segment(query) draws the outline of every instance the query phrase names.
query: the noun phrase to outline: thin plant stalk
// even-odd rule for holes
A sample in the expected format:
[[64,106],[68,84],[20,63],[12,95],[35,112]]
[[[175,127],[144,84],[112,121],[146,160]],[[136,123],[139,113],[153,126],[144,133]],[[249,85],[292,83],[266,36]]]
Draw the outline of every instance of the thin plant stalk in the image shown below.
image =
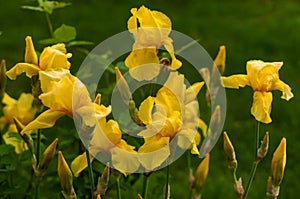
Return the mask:
[[244,199],[246,199],[248,195],[250,187],[251,187],[252,182],[255,175],[256,171],[259,161],[256,161],[257,149],[258,151],[259,145],[260,123],[261,122],[257,121],[256,135],[255,142],[255,159],[252,165],[251,171],[250,173],[250,177],[247,184],[244,195]]
[[53,31],[53,27],[51,21],[49,13],[45,11],[45,13],[44,11],[47,23],[51,37],[55,36],[54,35]]
[[91,197],[93,197],[94,192],[95,188],[94,181],[93,172],[90,158],[90,154],[88,149],[86,149],[86,157],[88,165],[89,178],[90,184],[91,193]]
[[166,181],[165,185],[166,183],[165,192],[165,197],[163,198],[168,199],[169,191],[168,189],[169,185],[169,179],[170,167],[169,164],[166,168]]
[[120,179],[119,175],[116,179],[117,193],[117,199],[121,199],[121,195],[120,184]]
[[40,157],[40,149],[41,135],[41,131],[39,128],[37,131],[37,136],[36,151],[36,165],[39,165]]
[[144,174],[143,181],[143,187],[142,194],[142,198],[145,199],[147,198],[148,187],[149,181],[149,176],[150,175]]

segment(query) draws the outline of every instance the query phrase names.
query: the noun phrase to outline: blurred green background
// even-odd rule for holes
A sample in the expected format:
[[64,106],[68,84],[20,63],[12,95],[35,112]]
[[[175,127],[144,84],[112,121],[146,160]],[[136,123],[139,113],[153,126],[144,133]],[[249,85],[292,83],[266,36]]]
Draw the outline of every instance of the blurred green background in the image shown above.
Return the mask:
[[[299,86],[300,53],[299,49],[300,43],[300,2],[296,0],[249,0],[241,1],[235,0],[221,1],[213,0],[209,1],[199,0],[155,0],[141,1],[131,0],[123,1],[109,0],[105,1],[93,0],[73,0],[71,7],[55,10],[51,17],[54,29],[63,24],[74,26],[77,31],[77,40],[88,40],[97,44],[109,37],[127,29],[127,19],[131,16],[130,8],[144,5],[151,9],[162,11],[172,20],[173,29],[197,39],[213,58],[216,54],[220,45],[226,45],[227,51],[226,71],[224,75],[239,74],[244,74],[246,62],[252,59],[260,59],[266,61],[283,61],[284,65],[280,72],[281,79],[291,86],[295,97],[288,102],[280,99],[281,93],[277,91],[273,92],[272,123],[268,125],[261,125],[261,132],[270,131],[270,147],[268,156],[259,165],[252,187],[249,194],[249,198],[265,198],[266,182],[270,172],[272,154],[283,136],[287,138],[287,162],[285,175],[281,187],[279,198],[297,198],[300,185],[299,179],[300,157],[299,131],[300,107],[298,97],[300,93]],[[41,51],[44,46],[38,43],[39,40],[50,37],[44,14],[19,8],[26,4],[35,5],[34,1],[26,0],[20,1],[0,1],[0,30],[2,34],[0,38],[0,58],[6,59],[8,68],[23,60],[25,45],[24,38],[28,35],[32,36],[37,50]],[[224,129],[229,135],[235,147],[239,164],[238,175],[243,178],[244,186],[248,180],[252,162],[253,156],[256,123],[250,113],[250,109],[252,101],[252,91],[250,87],[238,90],[227,90],[227,115]],[[235,198],[231,174],[226,166],[225,157],[222,146],[224,140],[220,139],[211,153],[210,172],[203,193],[203,198]],[[171,198],[188,198],[188,169],[186,165],[186,156],[184,156],[171,165]],[[164,178],[164,170],[150,175],[149,198],[156,198],[162,193]],[[8,85],[12,88],[6,91],[15,97],[22,91],[30,92],[29,81],[23,76],[15,82],[8,81]],[[141,178],[134,184],[133,188],[129,185],[134,175],[126,179],[122,188],[123,198],[135,198],[136,193],[141,191]],[[55,197],[60,191],[60,185],[57,179],[45,178],[49,180],[41,186]],[[85,56],[84,54],[73,49],[67,49],[74,54],[71,60],[73,72],[79,67]],[[59,145],[59,149],[63,151],[69,164],[75,155],[70,148],[72,141],[65,141]],[[112,198],[115,194],[113,179],[106,198]],[[54,135],[47,132],[52,130],[46,130],[44,134],[48,138],[44,143],[50,143]],[[72,122],[66,118],[66,121],[58,123],[64,131],[69,128],[63,125],[67,122],[72,126]],[[48,172],[49,176],[55,176],[56,161],[52,162],[53,172]],[[75,183],[77,189],[83,189],[84,182]],[[195,169],[200,160],[195,157],[192,163]],[[61,134],[62,139],[72,139],[66,134]],[[208,122],[209,117],[204,115],[203,118]],[[28,86],[23,86],[24,82],[28,82]],[[102,166],[95,164],[95,168]],[[204,90],[201,96],[203,100]],[[80,180],[86,179],[81,176]],[[75,129],[70,129],[74,133]],[[49,186],[54,188],[49,190]],[[204,99],[201,103],[205,104]]]

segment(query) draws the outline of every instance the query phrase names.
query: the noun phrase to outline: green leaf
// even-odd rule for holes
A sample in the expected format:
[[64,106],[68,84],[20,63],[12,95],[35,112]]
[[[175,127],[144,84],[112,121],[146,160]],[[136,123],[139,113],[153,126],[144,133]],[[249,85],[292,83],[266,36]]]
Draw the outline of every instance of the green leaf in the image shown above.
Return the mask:
[[76,29],[74,27],[63,24],[61,26],[54,31],[54,38],[55,38],[61,41],[62,42],[67,42],[75,39],[76,37]]
[[60,8],[65,8],[63,7],[69,6],[72,4],[70,3],[65,2],[49,1],[45,1],[43,2],[39,2],[41,7],[45,10],[44,11],[50,14],[52,14],[53,10]]
[[72,41],[68,43],[67,47],[81,46],[86,45],[94,45],[94,43],[93,42],[85,41]]
[[76,37],[76,29],[74,27],[63,24],[61,26],[54,31],[54,36],[55,37],[51,38],[44,39],[40,41],[39,42],[44,45],[49,45],[57,43],[65,43],[75,39]]
[[60,43],[60,41],[58,39],[54,38],[49,38],[41,40],[40,39],[39,43],[45,45],[51,45],[56,43]]
[[44,12],[44,9],[38,6],[31,6],[25,5],[20,7],[23,9],[31,10],[35,11]]

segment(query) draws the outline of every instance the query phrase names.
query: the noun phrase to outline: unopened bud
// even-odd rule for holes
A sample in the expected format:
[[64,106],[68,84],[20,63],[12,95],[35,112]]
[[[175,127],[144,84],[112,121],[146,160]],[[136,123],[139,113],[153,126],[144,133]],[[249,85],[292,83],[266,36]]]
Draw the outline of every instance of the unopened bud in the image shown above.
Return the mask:
[[225,131],[223,135],[224,139],[223,143],[225,154],[226,154],[226,158],[227,166],[232,169],[235,169],[237,167],[237,163],[235,151],[233,146],[226,132]]
[[97,194],[96,197],[96,199],[101,199],[101,195],[99,194]]
[[141,195],[139,193],[137,196],[138,199],[143,199]]
[[42,176],[46,173],[45,172],[54,156],[56,151],[57,141],[58,143],[58,138],[56,138],[46,149],[43,154],[43,158],[39,165],[38,166],[38,173],[36,173],[40,176]]
[[284,138],[283,137],[279,145],[273,155],[272,164],[272,182],[275,187],[280,185],[284,175],[284,171],[286,163],[286,139]]
[[96,193],[102,195],[102,196],[105,195],[106,191],[107,191],[108,187],[110,172],[110,165],[108,162],[107,164],[101,176],[101,177],[98,178],[98,181]]
[[59,151],[58,154],[58,175],[60,179],[61,185],[63,190],[62,191],[63,196],[67,199],[76,198],[76,195],[73,186],[73,176],[71,171],[68,165],[65,160],[61,151]]
[[101,105],[101,95],[102,94],[98,93],[95,98],[94,101],[95,104]]
[[136,108],[134,100],[130,99],[129,104],[129,110],[131,118],[135,121],[135,123],[139,125],[140,126],[144,126],[144,125],[140,118],[139,117],[137,108]]
[[242,184],[242,180],[240,177],[239,180],[235,181],[234,188],[235,191],[239,198],[239,199],[243,199],[244,197],[244,189]]
[[215,64],[219,71],[221,75],[223,75],[225,70],[226,54],[226,49],[224,45],[223,45],[219,47],[219,51],[214,61]]
[[199,165],[196,171],[194,186],[194,187],[196,194],[200,194],[203,188],[206,181],[209,169],[209,162],[210,156],[208,153]]
[[2,101],[2,97],[3,98],[6,85],[6,78],[7,80],[6,73],[6,64],[5,60],[2,60],[0,66],[0,101]]
[[130,89],[125,79],[122,75],[122,74],[118,68],[119,67],[115,67],[116,73],[116,84],[119,91],[123,100],[126,105],[128,104],[130,99],[132,99],[132,97]]
[[28,35],[25,39],[26,43],[25,58],[24,59],[25,63],[34,64],[34,65],[38,65],[38,58],[36,53],[35,50],[32,40],[33,39],[29,36]]
[[269,134],[267,131],[261,143],[260,147],[257,152],[256,162],[257,161],[259,161],[264,158],[267,154],[269,146]]
[[218,133],[220,129],[219,130],[220,126],[221,114],[221,109],[219,105],[217,106],[216,106],[214,111],[211,117],[210,126],[209,124],[209,129],[208,129],[206,137],[209,137],[209,139],[205,139],[201,147],[200,151],[204,154],[208,153],[212,148],[214,144],[210,143],[213,141],[217,140],[219,135]]
[[266,195],[271,199],[276,199],[278,197],[280,190],[280,186],[275,186],[273,185],[273,181],[271,176],[269,176],[268,179],[267,184],[267,188]]
[[34,143],[32,137],[31,138],[30,134],[24,133],[23,134],[21,133],[24,127],[24,126],[18,119],[14,117],[13,120],[19,134],[23,140],[26,144],[32,156],[33,166],[33,167],[35,170],[37,165],[34,163],[36,163],[35,150]]
[[203,86],[204,84],[204,82],[197,82],[193,84],[186,90],[184,101],[184,104],[187,104],[196,98],[199,92]]

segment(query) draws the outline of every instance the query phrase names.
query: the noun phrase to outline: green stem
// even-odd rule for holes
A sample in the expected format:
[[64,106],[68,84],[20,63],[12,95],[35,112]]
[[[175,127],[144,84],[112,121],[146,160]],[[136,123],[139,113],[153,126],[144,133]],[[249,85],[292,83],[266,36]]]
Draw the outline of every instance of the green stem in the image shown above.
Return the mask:
[[39,199],[39,197],[40,193],[39,195],[40,189],[39,191],[40,180],[37,176],[35,179],[35,194],[34,198],[37,199]]
[[249,191],[250,188],[255,175],[256,171],[259,161],[256,161],[257,151],[259,147],[259,136],[260,132],[259,131],[260,127],[260,123],[258,120],[257,123],[256,133],[255,144],[255,151],[254,155],[255,155],[250,174],[250,177],[247,184],[244,194],[244,199],[246,199],[248,195]]
[[37,134],[37,138],[36,153],[36,166],[40,165],[39,164],[40,156],[40,147],[41,137],[41,133],[40,129],[38,129]]
[[86,157],[88,165],[89,178],[90,184],[91,193],[91,197],[93,197],[95,188],[94,184],[94,180],[92,167],[90,158],[90,154],[88,148],[86,150]]
[[166,181],[165,185],[166,183],[165,192],[165,197],[163,198],[168,199],[169,191],[168,186],[169,188],[169,179],[170,167],[169,164],[166,168]]
[[49,13],[45,11],[45,15],[47,23],[51,37],[54,37],[53,28],[50,17]]
[[121,195],[120,186],[120,179],[119,175],[116,179],[117,193],[117,199],[121,199]]
[[143,187],[142,194],[142,198],[145,199],[147,198],[148,186],[149,182],[148,178],[149,180],[149,176],[145,173],[143,179]]
[[236,172],[237,170],[237,166],[236,166],[233,171],[233,174],[234,182],[237,182]]

